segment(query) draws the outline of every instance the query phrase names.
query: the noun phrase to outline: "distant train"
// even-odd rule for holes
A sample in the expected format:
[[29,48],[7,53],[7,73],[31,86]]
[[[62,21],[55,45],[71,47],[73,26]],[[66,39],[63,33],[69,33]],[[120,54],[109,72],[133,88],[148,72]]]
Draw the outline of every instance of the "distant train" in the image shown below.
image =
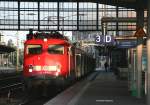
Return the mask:
[[68,82],[76,80],[86,75],[90,72],[94,70],[95,64],[95,59],[91,56],[86,53],[82,50],[76,47],[72,44],[69,41],[66,37],[57,32],[46,33],[42,32],[37,32],[35,33],[31,32],[27,35],[27,39],[24,44],[24,56],[23,73],[25,86],[30,89],[33,85],[34,86],[45,84],[49,85],[53,84],[57,86],[62,87]]

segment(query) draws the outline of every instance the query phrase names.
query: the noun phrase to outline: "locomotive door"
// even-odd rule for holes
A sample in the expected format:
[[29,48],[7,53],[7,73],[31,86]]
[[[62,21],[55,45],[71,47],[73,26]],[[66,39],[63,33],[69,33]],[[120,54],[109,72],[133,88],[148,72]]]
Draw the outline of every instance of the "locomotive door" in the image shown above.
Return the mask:
[[81,76],[84,76],[84,55],[81,55]]
[[75,54],[75,73],[77,78],[80,78],[81,76],[81,54]]

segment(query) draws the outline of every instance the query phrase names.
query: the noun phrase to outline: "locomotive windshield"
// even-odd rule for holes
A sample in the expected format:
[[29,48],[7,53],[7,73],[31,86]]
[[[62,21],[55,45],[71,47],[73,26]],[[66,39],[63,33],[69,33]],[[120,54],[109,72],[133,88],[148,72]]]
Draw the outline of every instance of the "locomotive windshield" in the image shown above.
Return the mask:
[[27,54],[40,54],[42,51],[42,46],[40,45],[27,45]]
[[49,45],[48,48],[48,53],[51,54],[64,54],[64,46],[62,45]]

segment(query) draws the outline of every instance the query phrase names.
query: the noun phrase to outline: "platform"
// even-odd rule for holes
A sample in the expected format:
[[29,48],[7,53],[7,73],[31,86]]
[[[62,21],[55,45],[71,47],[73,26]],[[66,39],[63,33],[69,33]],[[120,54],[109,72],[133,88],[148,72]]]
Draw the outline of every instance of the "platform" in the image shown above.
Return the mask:
[[145,98],[139,99],[136,98],[130,95],[129,90],[128,92],[127,81],[125,80],[117,80],[115,76],[112,72],[96,71],[86,79],[79,82],[74,85],[46,103],[43,105],[146,105],[146,103]]

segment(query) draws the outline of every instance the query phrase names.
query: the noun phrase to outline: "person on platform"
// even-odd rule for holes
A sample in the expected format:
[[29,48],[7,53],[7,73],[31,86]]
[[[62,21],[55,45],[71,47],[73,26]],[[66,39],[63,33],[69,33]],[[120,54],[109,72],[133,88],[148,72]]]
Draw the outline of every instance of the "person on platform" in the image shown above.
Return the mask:
[[104,64],[105,70],[107,73],[108,69],[108,65],[107,60]]

